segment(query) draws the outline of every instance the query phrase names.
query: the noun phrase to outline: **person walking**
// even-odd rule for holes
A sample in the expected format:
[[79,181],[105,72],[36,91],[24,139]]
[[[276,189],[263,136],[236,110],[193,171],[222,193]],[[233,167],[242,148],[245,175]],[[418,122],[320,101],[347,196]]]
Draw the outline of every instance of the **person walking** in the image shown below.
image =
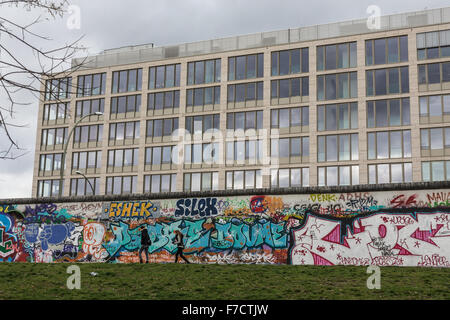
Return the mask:
[[146,252],[145,253],[146,258],[146,262],[147,264],[149,259],[148,256],[148,249],[151,244],[151,241],[146,227],[145,226],[141,226],[139,229],[141,232],[141,246],[139,250],[139,255],[140,263],[143,263],[142,255],[142,251]]
[[179,230],[175,230],[174,232],[176,236],[175,237],[174,242],[177,247],[177,251],[175,257],[175,263],[177,263],[179,257],[181,257],[185,262],[189,264],[190,263],[183,254],[184,245],[183,240],[183,235]]

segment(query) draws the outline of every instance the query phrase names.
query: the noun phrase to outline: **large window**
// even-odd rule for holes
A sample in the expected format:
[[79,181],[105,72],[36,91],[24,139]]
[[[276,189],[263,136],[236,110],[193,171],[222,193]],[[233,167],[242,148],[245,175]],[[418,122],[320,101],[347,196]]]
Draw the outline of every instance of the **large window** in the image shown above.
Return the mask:
[[420,123],[437,123],[450,122],[450,95],[435,95],[431,96],[425,96],[419,97],[420,115]]
[[54,174],[59,174],[61,167],[61,160],[62,154],[60,153],[56,153],[58,154],[42,154],[40,155],[39,168],[39,174],[40,176],[44,174],[44,172],[46,173],[50,172],[54,172]]
[[356,67],[357,63],[357,59],[356,42],[350,42],[352,43],[332,44],[333,45],[319,46],[317,48],[317,71],[327,70],[331,70],[345,68],[351,68]]
[[89,182],[88,183],[84,177],[82,178],[75,178],[71,179],[71,184],[70,195],[73,196],[78,196],[97,195],[99,194],[100,180],[100,178],[96,177],[92,178],[88,177],[87,178]]
[[75,128],[74,133],[73,144],[74,148],[81,147],[85,144],[89,143],[89,146],[101,146],[102,139],[103,133],[103,125],[101,124],[99,125],[95,125],[79,126]]
[[147,147],[145,150],[145,160],[146,170],[162,170],[175,168],[178,163],[178,147],[175,145],[166,145],[168,146],[163,146]]
[[212,83],[221,81],[221,59],[215,59],[213,60],[208,60],[193,62],[188,62],[187,83],[188,85]]
[[227,100],[228,104],[228,108],[232,107],[233,105],[238,107],[242,105],[243,106],[254,106],[259,103],[257,101],[262,103],[263,97],[263,82],[251,82],[253,83],[248,83],[228,85],[228,96]]
[[351,129],[358,129],[358,105],[356,102],[354,103],[335,104],[329,105],[319,105],[317,108],[317,131],[331,131]]
[[130,70],[116,71],[112,73],[112,93],[119,93],[139,91],[142,90],[142,69],[132,69]]
[[428,162],[422,162],[422,181],[450,181],[450,161],[430,161]]
[[398,131],[384,131],[372,132],[368,133],[368,140],[367,144],[368,148],[368,159],[384,159],[403,158],[407,158],[411,157],[411,130],[400,130]]
[[[211,110],[213,107],[220,108],[220,86],[216,86],[212,87],[201,88],[191,89],[187,89],[186,106],[188,107],[188,111],[191,111],[191,107],[210,107]],[[198,110],[196,109],[196,111],[203,111],[205,109],[201,108]]]
[[284,133],[283,131],[292,132],[309,132],[309,107],[293,107],[295,108],[272,109],[271,112],[271,129],[280,129]]
[[173,65],[168,65],[152,67],[149,68],[149,78],[148,89],[156,89],[176,87],[180,86],[180,74],[181,64],[171,64]]
[[70,104],[68,103],[56,103],[52,104],[46,104],[44,105],[43,116],[43,124],[64,123],[69,116],[70,112]]
[[435,31],[417,34],[417,54],[418,60],[431,59],[450,57],[450,30],[444,30],[440,31]]
[[[78,118],[91,114],[93,114],[97,112],[99,112],[103,113],[104,111],[104,106],[105,102],[104,98],[100,98],[102,99],[80,100],[82,101],[78,100],[76,103],[75,113],[75,117]],[[94,115],[93,115],[89,117],[89,120],[96,121],[100,120],[100,116]]]
[[401,99],[380,100],[372,101],[367,101],[367,126],[368,128],[410,125],[410,102],[409,98],[405,98]]
[[359,184],[359,165],[353,165],[351,166],[336,166],[318,167],[318,186],[338,186],[355,185]]
[[309,187],[309,168],[286,168],[284,169],[271,169],[271,187],[274,188],[303,187]]
[[106,194],[115,194],[113,195],[122,194],[129,194],[136,193],[137,177],[138,176],[116,176],[114,177],[107,177],[106,180]]
[[366,48],[365,52],[366,54],[366,64],[367,66],[383,64],[396,63],[408,61],[408,36],[399,36],[397,37],[393,37],[370,40],[366,40],[365,44]]
[[138,116],[140,112],[141,102],[141,95],[130,95],[126,96],[115,97],[111,98],[111,106],[110,119],[116,119],[120,117],[134,117]]
[[184,146],[184,161],[185,167],[189,167],[191,164],[198,165],[205,164],[210,165],[219,163],[219,143],[200,143],[196,144],[188,144]]
[[300,78],[295,78],[276,80],[271,80],[271,102],[273,105],[282,104],[286,104],[298,102],[302,101],[302,97],[306,97],[309,96],[309,77],[298,77]]
[[450,62],[446,62],[442,63],[438,63],[426,64],[418,65],[419,91],[449,89],[450,87],[448,83],[450,80]]
[[271,53],[271,76],[279,76],[293,74],[301,73],[305,73],[309,71],[309,48],[302,48],[300,49],[293,49],[289,50],[277,51]]
[[368,165],[368,170],[369,184],[397,183],[401,183],[412,182],[412,163],[391,163],[389,164],[374,164]]
[[379,69],[366,71],[366,92],[367,96],[374,96],[392,94],[409,93],[409,80],[408,67],[400,67],[398,68]]
[[56,146],[62,147],[62,145],[66,142],[68,133],[68,128],[53,128],[51,129],[44,129],[42,130],[41,141],[41,149],[43,146],[43,148],[48,150],[53,148]]
[[173,91],[169,91],[153,93],[148,93],[147,110],[147,115],[174,113],[178,112],[179,107],[180,103],[180,90],[175,90]]
[[45,85],[45,89],[44,98],[46,101],[53,100],[57,100],[66,99],[70,98],[72,83],[72,77],[66,77],[66,78],[46,80]]
[[351,72],[347,73],[331,74],[317,76],[317,98],[319,101],[328,100],[343,99],[352,98],[356,98],[358,94],[357,85],[357,72]]
[[228,58],[228,80],[238,80],[251,79],[256,78],[263,77],[264,65],[263,59],[265,55],[261,54],[255,54],[242,56],[232,57]]
[[213,129],[220,130],[220,114],[212,114],[210,115],[190,116],[186,117],[185,122],[185,128],[188,133],[198,135],[206,133],[209,130],[215,130]]
[[106,79],[106,73],[98,73],[100,74],[95,74],[78,76],[77,97],[84,97],[98,95],[105,95]]
[[62,182],[58,179],[52,179],[54,180],[49,179],[51,180],[38,180],[38,185],[36,197],[48,197],[52,196],[55,197],[59,195],[60,182]]
[[82,152],[74,152],[72,155],[72,174],[76,171],[81,169],[83,172],[92,173],[100,172],[101,167],[102,163],[102,151],[86,151]]
[[184,192],[195,191],[204,191],[217,190],[219,189],[218,178],[218,172],[203,172],[199,173],[184,173]]
[[118,172],[124,170],[132,171],[137,170],[138,160],[138,156],[139,148],[133,148],[131,149],[122,149],[108,150],[108,160],[107,164],[108,168],[108,172],[113,172],[111,171]]
[[227,113],[227,130],[241,130],[245,131],[251,129],[257,130],[262,129],[263,125],[263,111],[250,111],[246,112]]
[[240,170],[236,171],[226,171],[226,189],[229,190],[254,189],[257,188],[262,188],[262,173],[261,175],[262,170]]
[[240,141],[226,141],[226,161],[227,165],[243,164],[247,164],[251,165],[255,164],[259,164],[263,158],[264,152],[263,140],[245,140]]
[[279,161],[279,163],[294,163],[309,162],[309,137],[305,136],[306,137],[296,137],[275,139],[271,139],[271,155],[272,161]]
[[176,182],[177,174],[159,174],[155,175],[144,175],[144,192],[149,193],[173,192],[176,192]]
[[344,161],[357,160],[359,159],[358,148],[358,134],[342,134],[338,135],[317,136],[318,143],[317,147],[318,157],[318,162],[333,161]]
[[443,128],[437,128],[421,129],[421,156],[439,156],[450,155],[450,127]]
[[128,142],[136,140],[134,139],[139,139],[140,135],[140,121],[134,121],[132,122],[128,122],[110,123],[109,130],[109,145],[121,145],[125,144],[125,139]]
[[179,118],[166,118],[164,119],[147,120],[147,128],[146,132],[147,142],[155,141],[155,142],[159,141],[164,137],[170,142],[172,135],[174,131],[178,129],[179,123]]

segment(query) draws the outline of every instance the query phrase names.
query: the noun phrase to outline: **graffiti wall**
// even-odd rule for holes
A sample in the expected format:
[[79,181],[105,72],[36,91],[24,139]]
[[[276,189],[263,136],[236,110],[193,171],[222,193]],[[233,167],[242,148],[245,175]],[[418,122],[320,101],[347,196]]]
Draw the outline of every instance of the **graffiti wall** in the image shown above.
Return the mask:
[[141,226],[146,226],[151,242],[148,251],[150,263],[161,263],[174,262],[177,248],[174,231],[179,230],[184,236],[184,255],[193,263],[252,263],[275,264],[407,266],[450,267],[450,190],[424,190],[420,191],[402,191],[325,194],[265,195],[133,201],[63,203],[0,205],[0,262],[85,262],[138,263],[141,244]]

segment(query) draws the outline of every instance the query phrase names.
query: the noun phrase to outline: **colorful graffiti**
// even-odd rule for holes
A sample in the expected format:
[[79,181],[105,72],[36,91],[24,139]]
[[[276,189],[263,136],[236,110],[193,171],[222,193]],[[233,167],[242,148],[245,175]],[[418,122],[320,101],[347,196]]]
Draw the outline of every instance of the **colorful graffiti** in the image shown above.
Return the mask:
[[146,225],[152,243],[148,249],[151,262],[172,262],[177,248],[174,242],[174,230],[180,230],[184,235],[185,254],[194,263],[236,263],[346,265],[450,267],[450,190],[422,190],[421,191],[332,193],[324,194],[270,195],[221,197],[78,203],[51,203],[31,205],[0,205],[0,262],[101,262],[118,263],[139,262],[138,252],[141,241],[139,227]]

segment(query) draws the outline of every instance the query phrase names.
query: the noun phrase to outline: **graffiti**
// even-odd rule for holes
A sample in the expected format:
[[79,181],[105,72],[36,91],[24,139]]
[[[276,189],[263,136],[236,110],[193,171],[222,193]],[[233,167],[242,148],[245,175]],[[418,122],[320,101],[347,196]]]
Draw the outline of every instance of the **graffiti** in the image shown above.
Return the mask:
[[336,195],[332,194],[311,194],[310,196],[310,200],[313,202],[332,202],[336,201]]
[[132,202],[112,202],[108,207],[104,209],[110,218],[156,218],[159,214],[159,209],[157,204],[153,202],[147,201],[145,202],[136,201]]
[[98,260],[104,256],[105,251],[102,247],[102,242],[104,238],[106,230],[104,225],[100,223],[92,223],[94,222],[84,225],[83,238],[84,242],[83,243],[82,248],[84,252],[93,256],[93,258]]
[[181,199],[176,202],[175,216],[179,217],[180,216],[190,216],[194,217],[197,216],[201,217],[206,216],[213,216],[218,214],[218,211],[216,207],[217,202],[217,198],[205,198],[199,199],[193,198],[195,199]]
[[413,207],[417,205],[416,200],[416,195],[414,194],[408,197],[406,197],[402,194],[398,196],[397,196],[393,199],[392,199],[390,203],[393,208],[404,207]]
[[13,247],[13,243],[11,239],[6,240],[5,229],[4,227],[0,227],[0,257],[4,258],[10,255],[14,252]]

